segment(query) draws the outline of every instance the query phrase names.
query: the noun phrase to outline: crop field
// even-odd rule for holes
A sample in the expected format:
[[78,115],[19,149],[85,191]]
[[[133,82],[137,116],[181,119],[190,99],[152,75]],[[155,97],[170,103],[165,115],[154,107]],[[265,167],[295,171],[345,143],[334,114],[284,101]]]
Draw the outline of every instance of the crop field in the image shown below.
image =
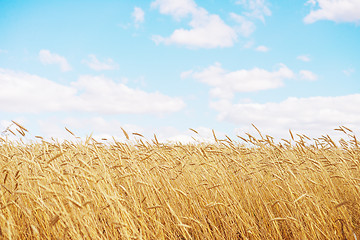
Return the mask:
[[[358,141],[350,129],[341,127],[336,130],[343,132],[344,138],[336,143],[326,135],[314,140],[302,135],[290,135],[289,139],[275,143],[271,136],[240,136],[236,139],[218,139],[214,133],[214,143],[195,143],[191,144],[161,143],[155,138],[148,140],[137,133],[132,134],[124,132],[126,138],[136,134],[136,141],[119,142],[113,139],[97,141],[91,137],[73,142],[41,139],[32,142],[12,141],[0,137],[0,239],[239,239],[360,239],[360,149]],[[18,135],[25,135],[27,129],[16,123]]]

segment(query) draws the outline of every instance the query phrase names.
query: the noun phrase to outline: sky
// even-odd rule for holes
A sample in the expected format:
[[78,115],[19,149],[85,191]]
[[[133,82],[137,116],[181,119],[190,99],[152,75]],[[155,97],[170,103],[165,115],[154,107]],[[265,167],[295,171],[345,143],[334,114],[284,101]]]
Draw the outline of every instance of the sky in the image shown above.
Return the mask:
[[[343,125],[357,132],[360,125],[360,0],[173,0],[131,1],[119,0],[91,1],[0,0],[0,132],[13,125],[10,120],[18,122],[29,130],[27,137],[41,136],[46,138],[69,139],[74,137],[66,131],[65,126],[78,137],[110,138],[125,139],[121,128],[130,133],[140,133],[150,140],[154,133],[160,141],[190,141],[194,138],[205,140],[212,137],[212,128],[220,138],[226,135],[232,138],[250,133],[256,135],[252,123],[263,133],[278,138],[290,139],[289,128],[295,133],[316,137],[326,134],[338,136],[333,129]],[[188,129],[195,129],[198,134]]]

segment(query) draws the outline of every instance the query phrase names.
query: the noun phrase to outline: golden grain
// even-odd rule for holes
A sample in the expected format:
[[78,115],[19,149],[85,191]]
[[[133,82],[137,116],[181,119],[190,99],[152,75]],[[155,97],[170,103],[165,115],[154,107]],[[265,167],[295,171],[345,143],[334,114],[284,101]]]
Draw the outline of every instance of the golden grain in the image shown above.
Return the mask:
[[[360,147],[351,130],[341,126],[337,130],[344,133],[348,139],[337,143],[327,135],[313,140],[313,144],[307,143],[309,137],[289,131],[291,140],[284,139],[282,143],[278,143],[270,136],[264,135],[254,126],[261,139],[248,134],[244,137],[238,136],[241,143],[229,138],[221,139],[212,131],[215,143],[173,144],[160,143],[156,137],[149,142],[139,132],[132,135],[142,137],[131,142],[129,135],[122,129],[127,143],[118,142],[113,138],[113,143],[98,142],[90,136],[83,141],[76,142],[51,140],[47,141],[37,135],[41,143],[25,143],[21,140],[16,142],[4,138],[0,144],[0,239],[327,239],[352,239],[356,237],[360,228]],[[27,130],[18,123],[13,122],[22,137]],[[66,128],[69,133],[75,134]]]

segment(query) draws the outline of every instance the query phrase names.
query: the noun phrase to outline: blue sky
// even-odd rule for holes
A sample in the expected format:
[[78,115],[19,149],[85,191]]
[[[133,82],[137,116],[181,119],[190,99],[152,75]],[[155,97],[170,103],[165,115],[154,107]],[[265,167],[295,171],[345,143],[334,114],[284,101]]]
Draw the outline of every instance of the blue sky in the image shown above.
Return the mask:
[[101,1],[20,1],[0,0],[0,131],[10,125],[12,120],[18,121],[30,130],[29,139],[36,135],[63,139],[71,137],[65,130],[65,125],[79,136],[92,135],[99,138],[113,136],[123,139],[121,127],[130,132],[139,132],[150,138],[155,133],[162,141],[171,140],[188,141],[194,134],[189,128],[197,129],[203,139],[211,136],[211,128],[220,135],[226,134],[232,137],[253,131],[252,123],[265,133],[279,138],[289,138],[288,130],[317,137],[327,133],[332,134],[337,126],[344,125],[355,130],[360,127],[360,43],[360,2],[356,0],[312,0],[308,1],[244,0],[205,0]]

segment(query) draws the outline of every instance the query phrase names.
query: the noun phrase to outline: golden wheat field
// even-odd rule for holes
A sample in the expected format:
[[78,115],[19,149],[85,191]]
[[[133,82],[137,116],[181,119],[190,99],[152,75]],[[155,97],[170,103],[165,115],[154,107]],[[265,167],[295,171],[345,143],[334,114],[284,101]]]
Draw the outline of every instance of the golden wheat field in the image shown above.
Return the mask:
[[[113,139],[99,142],[90,137],[77,142],[40,140],[32,142],[12,141],[0,137],[0,239],[239,239],[360,239],[360,147],[350,128],[340,127],[345,139],[335,143],[330,137],[324,136],[310,142],[305,135],[297,135],[276,144],[270,136],[255,137],[248,135],[236,139],[217,139],[214,133],[214,143],[181,144],[159,143],[156,138],[148,141],[139,134],[136,142],[118,142]],[[21,135],[25,135],[26,128],[17,123],[17,130]]]

